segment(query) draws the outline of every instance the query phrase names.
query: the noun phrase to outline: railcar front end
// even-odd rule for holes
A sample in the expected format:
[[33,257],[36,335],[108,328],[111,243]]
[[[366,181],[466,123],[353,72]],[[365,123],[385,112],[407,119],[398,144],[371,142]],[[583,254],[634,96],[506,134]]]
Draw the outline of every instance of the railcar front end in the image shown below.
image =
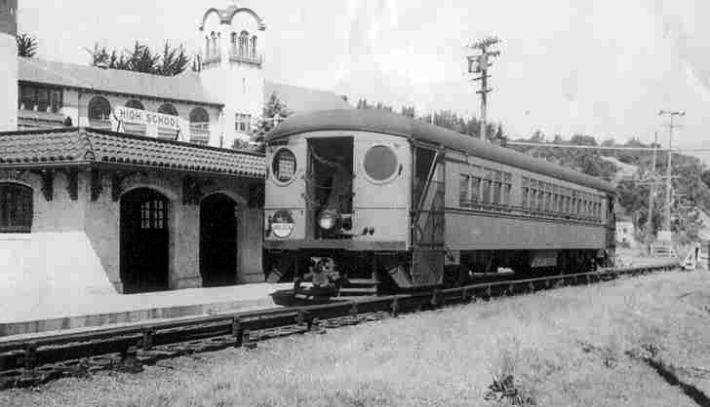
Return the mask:
[[333,275],[342,282],[359,283],[364,291],[373,290],[380,282],[378,271],[389,261],[397,261],[410,247],[409,219],[411,172],[411,155],[409,142],[403,137],[369,132],[336,130],[297,133],[268,142],[265,158],[269,167],[265,190],[265,269],[271,280],[296,278],[317,271]]

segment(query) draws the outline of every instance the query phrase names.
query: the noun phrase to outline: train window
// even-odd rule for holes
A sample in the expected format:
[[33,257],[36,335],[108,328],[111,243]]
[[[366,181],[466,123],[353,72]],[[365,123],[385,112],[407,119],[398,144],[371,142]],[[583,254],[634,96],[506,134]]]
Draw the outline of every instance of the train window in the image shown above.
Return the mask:
[[536,200],[536,210],[541,211],[543,210],[544,206],[544,197],[542,187],[543,187],[542,183],[538,183],[538,186]]
[[470,206],[470,202],[469,195],[470,197],[469,184],[469,176],[465,174],[460,174],[459,183],[459,206],[464,207]]
[[390,147],[383,145],[375,145],[369,149],[365,155],[363,165],[366,173],[373,181],[382,182],[391,178],[395,173],[397,169],[398,161],[394,151]]
[[480,194],[479,192],[481,181],[482,180],[478,177],[472,177],[471,179],[470,198],[471,202],[478,202],[480,198]]
[[274,178],[278,181],[283,183],[291,181],[294,178],[296,170],[296,159],[294,154],[288,148],[281,148],[274,155],[272,162],[272,171]]
[[481,202],[485,204],[487,204],[491,202],[490,198],[491,194],[490,187],[491,182],[490,179],[483,179],[482,182],[482,191]]
[[494,204],[501,204],[501,187],[502,173],[499,171],[492,171],[494,176],[493,187],[493,196],[492,200]]

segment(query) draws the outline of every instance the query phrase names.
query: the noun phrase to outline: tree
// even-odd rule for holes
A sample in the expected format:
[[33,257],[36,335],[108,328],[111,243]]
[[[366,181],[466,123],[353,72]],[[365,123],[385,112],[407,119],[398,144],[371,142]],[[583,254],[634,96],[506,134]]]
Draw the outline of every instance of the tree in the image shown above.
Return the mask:
[[181,44],[176,48],[171,48],[167,42],[164,45],[162,57],[157,67],[158,73],[159,75],[168,76],[173,76],[183,72],[188,66],[190,62],[190,58],[186,54],[185,50]]
[[114,49],[110,49],[105,46],[99,47],[98,43],[95,44],[93,50],[87,50],[91,55],[91,65],[104,67],[110,69],[127,70],[165,76],[174,76],[180,74],[190,65],[191,59],[187,54],[182,44],[177,47],[173,47],[167,42],[165,42],[162,54],[154,51],[145,44],[135,41],[132,51],[124,50],[120,52]]
[[34,57],[36,54],[38,46],[38,42],[36,38],[26,33],[22,33],[16,37],[17,49],[17,55],[21,57]]
[[254,130],[254,140],[258,142],[262,142],[265,135],[275,127],[279,122],[292,114],[284,102],[280,100],[276,93],[272,93],[264,106],[262,116],[258,121],[256,128]]
[[401,109],[400,114],[407,117],[414,118],[416,117],[416,112],[414,107],[412,106],[402,106]]

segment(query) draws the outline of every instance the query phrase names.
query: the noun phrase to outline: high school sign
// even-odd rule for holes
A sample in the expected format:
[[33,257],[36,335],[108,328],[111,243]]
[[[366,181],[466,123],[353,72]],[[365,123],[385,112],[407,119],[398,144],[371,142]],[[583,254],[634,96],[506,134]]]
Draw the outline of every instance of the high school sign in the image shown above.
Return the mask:
[[176,136],[188,127],[183,124],[184,120],[177,116],[169,115],[121,106],[115,108],[112,117],[113,126],[115,131],[120,132],[125,130],[124,125],[128,123],[144,125],[148,128],[158,128],[162,131],[175,131]]

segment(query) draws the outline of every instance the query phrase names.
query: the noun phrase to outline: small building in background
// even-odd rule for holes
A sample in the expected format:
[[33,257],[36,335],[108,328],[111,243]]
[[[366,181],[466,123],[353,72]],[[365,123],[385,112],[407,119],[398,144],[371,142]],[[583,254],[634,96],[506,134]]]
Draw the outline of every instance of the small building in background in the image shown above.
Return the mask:
[[635,228],[633,222],[630,218],[617,218],[616,225],[616,233],[615,231],[616,241],[617,245],[621,247],[636,247],[635,232]]

